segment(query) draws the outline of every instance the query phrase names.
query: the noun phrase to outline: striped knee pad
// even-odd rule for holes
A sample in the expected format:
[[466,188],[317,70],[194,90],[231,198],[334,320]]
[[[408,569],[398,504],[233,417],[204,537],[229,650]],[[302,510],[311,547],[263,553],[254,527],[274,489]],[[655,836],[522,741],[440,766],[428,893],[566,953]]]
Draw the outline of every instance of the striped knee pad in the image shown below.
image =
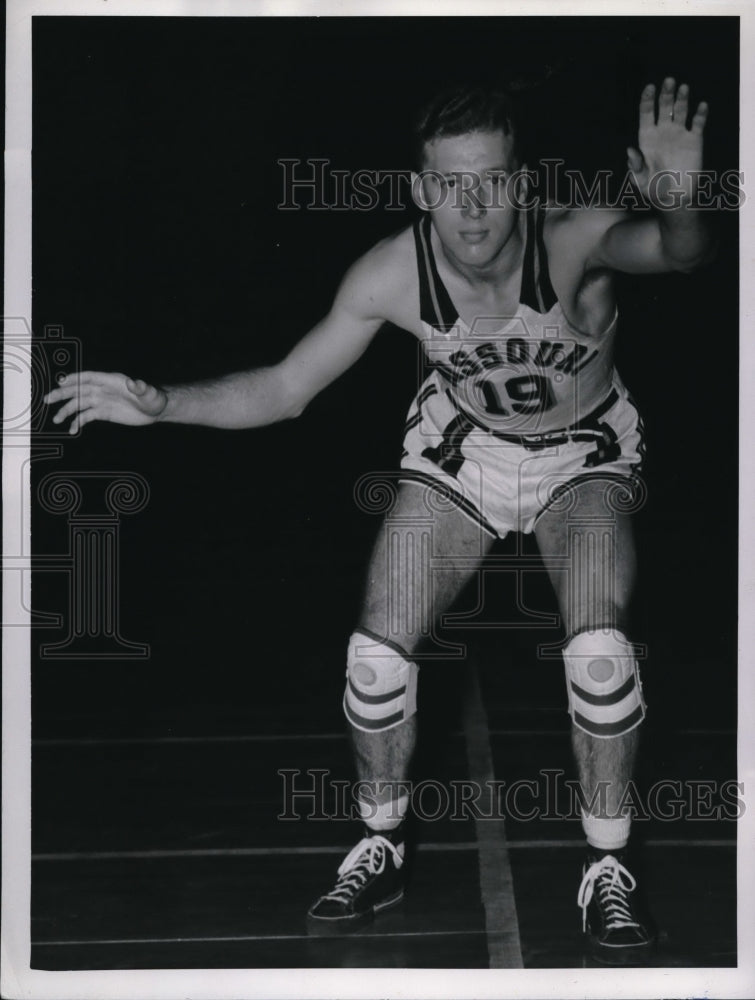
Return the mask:
[[406,659],[397,648],[392,648],[360,632],[355,632],[351,637],[347,656],[346,687],[344,699],[344,711],[349,721],[357,728],[366,732],[384,731],[394,727],[411,717],[416,711],[416,695],[418,668],[416,664]]
[[612,629],[607,631],[583,631],[572,637],[563,650],[566,672],[570,714],[576,726],[595,737],[608,738],[624,734],[639,725],[645,714],[637,662],[631,645],[620,631]]

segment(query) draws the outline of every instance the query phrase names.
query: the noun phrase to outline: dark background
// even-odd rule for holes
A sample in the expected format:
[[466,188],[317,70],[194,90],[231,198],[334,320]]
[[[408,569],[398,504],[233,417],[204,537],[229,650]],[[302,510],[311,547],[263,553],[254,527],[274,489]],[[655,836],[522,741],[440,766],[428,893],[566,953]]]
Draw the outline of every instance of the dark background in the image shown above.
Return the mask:
[[[693,99],[711,102],[705,166],[720,171],[738,167],[738,21],[733,18],[436,18],[200,19],[47,17],[34,20],[34,329],[38,338],[51,323],[80,343],[82,368],[121,371],[156,382],[186,380],[277,360],[325,312],[346,266],[379,238],[410,223],[413,212],[281,212],[281,157],[326,157],[334,169],[405,169],[410,166],[407,134],[418,104],[440,86],[476,76],[497,80],[518,90],[529,130],[529,161],[556,155],[585,172],[607,167],[623,177],[626,145],[636,142],[636,107],[642,86],[670,74],[691,84]],[[333,726],[338,726],[345,644],[358,608],[361,575],[378,523],[355,506],[351,491],[360,474],[397,467],[404,417],[417,383],[416,344],[410,336],[386,327],[361,361],[295,422],[262,430],[233,432],[175,426],[134,429],[94,423],[78,439],[63,439],[48,419],[36,442],[65,442],[61,457],[36,461],[33,486],[50,471],[134,471],[150,483],[146,509],[120,521],[120,631],[126,639],[150,644],[148,660],[50,660],[39,656],[40,644],[63,640],[66,629],[36,629],[33,641],[34,736],[129,735],[306,725],[308,689],[332,688]],[[652,649],[644,686],[659,715],[678,723],[734,725],[736,698],[737,422],[737,216],[721,217],[718,260],[698,274],[619,279],[621,330],[617,364],[647,418],[649,500],[637,518],[642,586],[636,605],[636,635]],[[66,552],[68,520],[36,508],[32,527],[36,556]],[[33,584],[35,610],[66,614],[68,586],[64,573],[39,570]],[[513,665],[544,636],[526,630],[494,635]],[[530,605],[553,610],[540,576],[531,583]]]

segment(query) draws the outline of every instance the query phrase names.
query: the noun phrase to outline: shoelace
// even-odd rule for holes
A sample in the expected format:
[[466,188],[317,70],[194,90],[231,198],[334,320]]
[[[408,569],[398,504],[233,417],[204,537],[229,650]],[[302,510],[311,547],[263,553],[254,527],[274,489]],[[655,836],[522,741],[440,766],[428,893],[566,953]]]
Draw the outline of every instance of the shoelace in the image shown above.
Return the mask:
[[385,837],[378,835],[362,839],[348,854],[338,869],[339,879],[334,889],[323,898],[347,903],[351,896],[364,885],[369,875],[379,874],[384,870],[389,851],[393,856],[394,860],[398,862],[397,867],[402,863],[403,859],[399,850]]
[[583,931],[587,925],[587,908],[593,897],[596,885],[599,902],[606,914],[606,923],[607,929],[626,927],[636,927],[640,926],[632,917],[627,894],[636,888],[636,881],[629,871],[613,856],[607,855],[593,863],[586,871],[579,889],[577,902],[583,911]]

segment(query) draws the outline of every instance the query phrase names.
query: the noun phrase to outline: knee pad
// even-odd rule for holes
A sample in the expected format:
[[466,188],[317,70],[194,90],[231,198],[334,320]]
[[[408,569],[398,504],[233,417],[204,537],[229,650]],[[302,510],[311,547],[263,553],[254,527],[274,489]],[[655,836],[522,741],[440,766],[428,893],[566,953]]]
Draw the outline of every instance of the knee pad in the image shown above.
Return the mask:
[[563,653],[566,671],[570,714],[576,726],[595,737],[608,738],[624,734],[637,726],[644,719],[645,711],[637,663],[631,645],[620,631],[612,629],[608,631],[585,631],[574,635],[564,648]]
[[366,732],[382,731],[395,727],[415,714],[418,666],[405,658],[397,648],[392,648],[360,632],[355,632],[351,637],[348,649],[344,709],[346,716],[355,727]]

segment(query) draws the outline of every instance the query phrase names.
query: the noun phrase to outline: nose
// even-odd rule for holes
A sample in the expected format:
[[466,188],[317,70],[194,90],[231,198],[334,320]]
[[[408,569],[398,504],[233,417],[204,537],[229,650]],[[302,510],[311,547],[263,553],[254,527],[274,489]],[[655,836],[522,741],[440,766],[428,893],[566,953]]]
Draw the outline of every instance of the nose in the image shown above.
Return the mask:
[[462,213],[465,217],[476,219],[485,215],[486,209],[480,197],[479,191],[472,189],[468,189],[463,192]]

